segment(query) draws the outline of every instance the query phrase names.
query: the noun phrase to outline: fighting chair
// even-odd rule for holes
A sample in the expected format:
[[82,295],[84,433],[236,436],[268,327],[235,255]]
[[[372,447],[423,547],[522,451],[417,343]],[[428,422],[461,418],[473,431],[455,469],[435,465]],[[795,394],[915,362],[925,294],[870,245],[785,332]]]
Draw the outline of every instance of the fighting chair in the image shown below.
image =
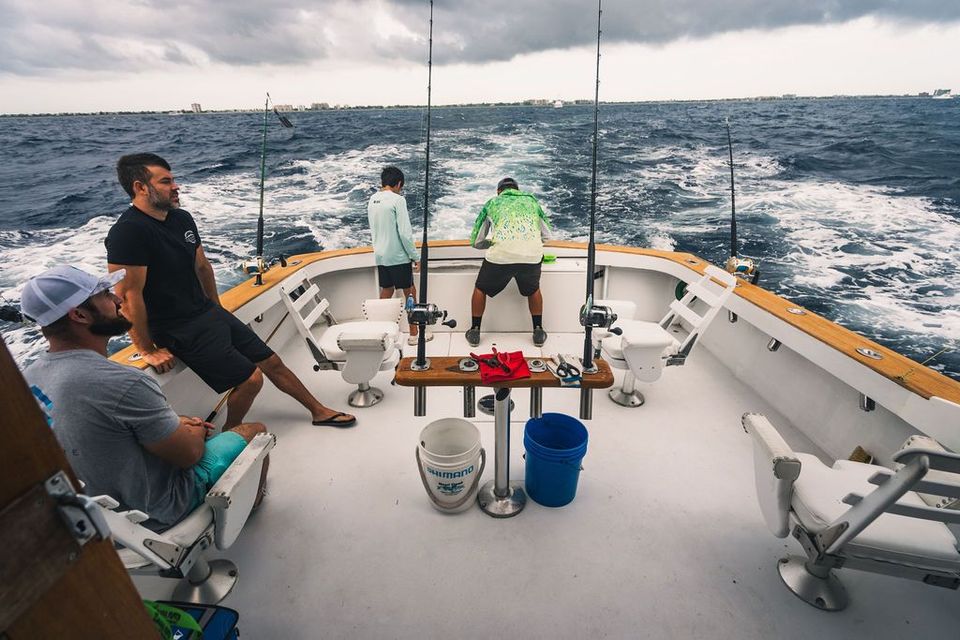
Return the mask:
[[124,546],[117,553],[136,584],[141,576],[146,580],[155,577],[169,579],[173,600],[215,605],[228,595],[238,580],[237,565],[226,559],[207,560],[205,553],[212,545],[221,550],[230,548],[242,529],[257,498],[264,459],[276,443],[276,436],[267,432],[254,437],[206,495],[204,503],[177,524],[159,534],[139,524],[149,519],[149,514],[136,510],[117,512],[118,502],[110,496],[102,495],[93,498],[103,513],[114,541]]
[[[364,320],[338,323],[328,311],[330,302],[321,296],[317,285],[304,278],[299,281],[280,283],[281,298],[302,337],[315,360],[314,370],[338,370],[346,382],[359,386],[348,396],[348,403],[354,407],[369,407],[381,401],[384,393],[379,389],[371,387],[369,383],[378,372],[395,369],[401,357],[401,336],[399,324],[403,311],[403,301],[399,299],[368,299],[363,302],[362,309]],[[314,332],[314,327],[322,318],[327,327],[319,336]]]
[[778,571],[787,588],[806,602],[823,610],[842,610],[848,603],[848,595],[833,571],[842,567],[919,580],[935,586],[957,589],[960,584],[960,555],[957,540],[945,523],[960,524],[960,511],[929,506],[917,492],[952,498],[960,497],[960,455],[937,448],[908,445],[892,457],[901,466],[898,470],[841,459],[829,467],[812,455],[793,452],[767,418],[760,414],[745,414],[742,419],[743,428],[753,437],[756,490],[764,520],[775,537],[783,538],[790,534],[800,542],[807,557],[791,556],[779,560]]
[[[593,332],[594,346],[613,368],[626,370],[621,387],[610,389],[609,396],[617,405],[636,407],[644,404],[644,398],[635,388],[636,381],[655,382],[661,377],[663,366],[683,365],[700,336],[704,333],[736,286],[736,277],[710,264],[700,279],[688,285],[682,299],[670,302],[668,313],[658,322],[634,320],[636,306],[633,302],[620,300],[597,300],[594,304],[611,307],[618,317],[615,326],[622,330],[621,336],[601,329]],[[689,324],[689,332],[681,342],[669,330],[682,322]]]

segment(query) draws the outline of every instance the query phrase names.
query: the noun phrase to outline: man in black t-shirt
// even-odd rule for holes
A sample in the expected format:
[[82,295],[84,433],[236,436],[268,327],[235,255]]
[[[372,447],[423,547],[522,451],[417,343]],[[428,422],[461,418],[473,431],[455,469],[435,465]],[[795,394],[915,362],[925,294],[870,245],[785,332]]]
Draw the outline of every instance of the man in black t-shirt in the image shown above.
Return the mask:
[[106,241],[109,271],[126,269],[126,277],[115,287],[123,302],[124,315],[133,323],[130,334],[143,359],[160,373],[171,370],[177,357],[218,393],[233,390],[227,401],[226,430],[240,424],[262,386],[264,373],[279,389],[295,399],[311,412],[313,424],[342,427],[351,426],[357,422],[352,415],[336,411],[321,404],[272,350],[246,325],[221,306],[212,267],[204,253],[198,228],[189,213],[179,208],[179,188],[166,161],[154,153],[122,156],[117,165],[118,179],[132,199],[130,208],[122,214],[109,232]]

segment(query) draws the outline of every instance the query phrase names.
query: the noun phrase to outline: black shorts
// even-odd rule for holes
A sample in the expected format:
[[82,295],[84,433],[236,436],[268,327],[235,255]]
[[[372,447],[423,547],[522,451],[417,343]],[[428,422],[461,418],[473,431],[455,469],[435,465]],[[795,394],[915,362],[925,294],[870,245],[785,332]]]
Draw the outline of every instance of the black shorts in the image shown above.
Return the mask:
[[157,345],[166,348],[199,376],[204,382],[218,393],[222,393],[242,383],[252,375],[258,363],[272,356],[274,352],[251,329],[232,314],[215,303],[212,308],[175,326],[150,331]]
[[409,262],[397,265],[385,266],[379,265],[377,266],[379,281],[380,288],[390,288],[407,289],[413,286],[413,274],[412,263]]
[[494,297],[502,291],[512,279],[516,279],[517,284],[520,294],[526,297],[531,295],[539,289],[542,263],[529,264],[525,263],[505,264],[492,263],[484,259],[477,278],[475,286],[489,297]]

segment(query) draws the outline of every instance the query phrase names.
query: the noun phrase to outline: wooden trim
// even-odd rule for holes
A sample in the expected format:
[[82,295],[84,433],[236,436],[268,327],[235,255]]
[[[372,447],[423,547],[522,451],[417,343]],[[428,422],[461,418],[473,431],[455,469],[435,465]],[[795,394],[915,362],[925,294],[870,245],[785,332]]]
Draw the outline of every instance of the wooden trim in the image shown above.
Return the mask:
[[[799,330],[843,353],[877,373],[924,398],[935,396],[960,404],[960,383],[851,331],[810,311],[801,316],[787,313],[786,309],[797,305],[760,287],[739,280],[735,294]],[[318,261],[350,255],[372,253],[372,247],[360,247],[298,255],[290,258],[288,264],[300,260],[299,264],[285,268],[273,267],[264,275],[262,287],[253,287],[253,278],[225,292],[221,297],[224,307],[232,312],[302,268]],[[598,252],[621,253],[658,258],[672,262],[702,275],[709,263],[694,254],[614,245],[597,245]],[[587,250],[586,243],[566,241],[547,241],[546,247],[579,250]],[[136,351],[132,346],[115,354],[111,359],[143,369],[147,366],[144,362],[130,363],[125,360]],[[470,247],[467,240],[441,240],[428,243],[431,248]],[[883,360],[874,360],[856,353],[856,347],[866,347],[884,355]]]

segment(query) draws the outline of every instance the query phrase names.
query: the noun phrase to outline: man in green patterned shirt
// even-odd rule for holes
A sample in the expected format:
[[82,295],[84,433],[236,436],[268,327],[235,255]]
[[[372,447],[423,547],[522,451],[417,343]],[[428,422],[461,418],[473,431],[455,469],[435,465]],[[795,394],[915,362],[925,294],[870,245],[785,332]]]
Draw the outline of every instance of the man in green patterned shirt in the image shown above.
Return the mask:
[[480,328],[487,296],[494,297],[504,289],[511,279],[515,279],[520,293],[527,298],[533,326],[533,341],[536,346],[542,346],[548,337],[542,326],[543,301],[540,285],[541,266],[543,258],[543,240],[550,235],[550,227],[546,215],[536,198],[532,194],[520,192],[517,181],[507,176],[498,183],[497,196],[486,203],[475,221],[470,242],[476,249],[487,249],[477,278],[471,302],[472,324],[465,336],[471,346],[478,346],[480,341]]

